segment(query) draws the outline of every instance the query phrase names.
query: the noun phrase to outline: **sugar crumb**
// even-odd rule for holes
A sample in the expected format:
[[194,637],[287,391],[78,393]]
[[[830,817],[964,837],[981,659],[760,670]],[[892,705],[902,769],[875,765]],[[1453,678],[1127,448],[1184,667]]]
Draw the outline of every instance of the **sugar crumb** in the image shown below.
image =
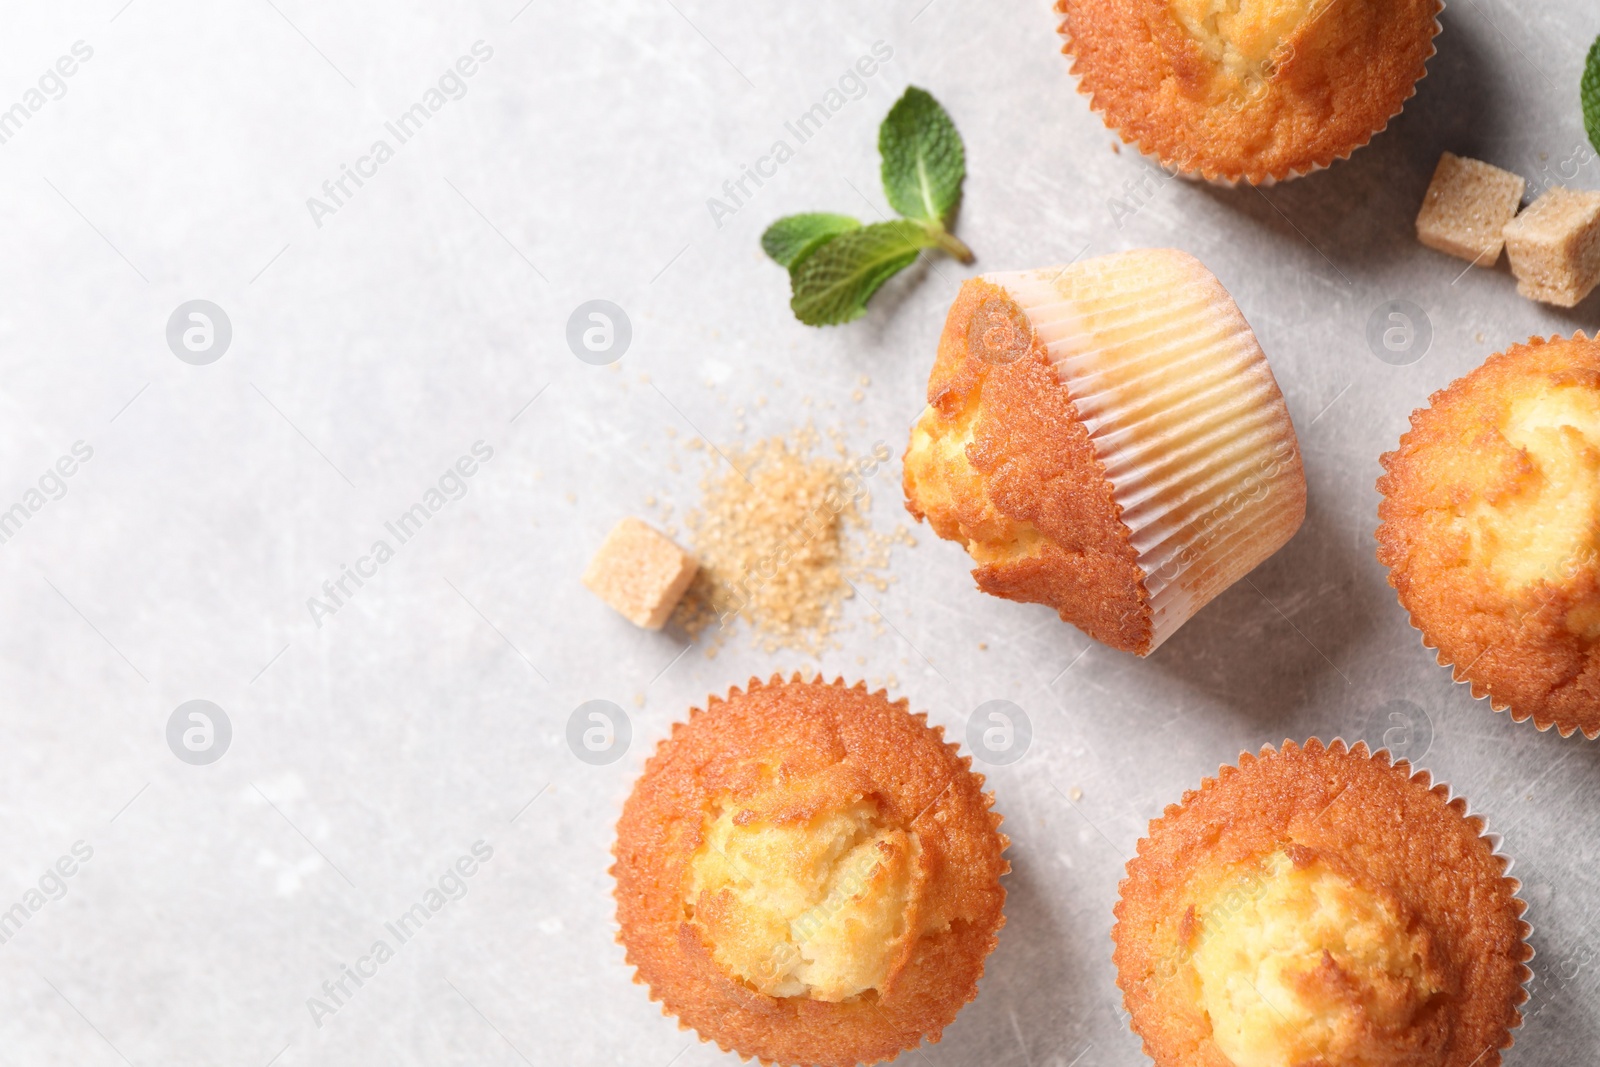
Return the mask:
[[701,569],[678,609],[676,620],[693,639],[714,630],[707,655],[726,639],[731,624],[743,617],[758,647],[766,651],[795,650],[817,655],[836,646],[844,602],[854,596],[853,582],[884,592],[891,582],[883,573],[898,537],[873,531],[866,519],[865,473],[843,453],[837,459],[819,453],[821,435],[810,424],[787,435],[764,439],[746,448],[726,448],[731,466],[709,456],[699,507],[685,516],[690,538]]

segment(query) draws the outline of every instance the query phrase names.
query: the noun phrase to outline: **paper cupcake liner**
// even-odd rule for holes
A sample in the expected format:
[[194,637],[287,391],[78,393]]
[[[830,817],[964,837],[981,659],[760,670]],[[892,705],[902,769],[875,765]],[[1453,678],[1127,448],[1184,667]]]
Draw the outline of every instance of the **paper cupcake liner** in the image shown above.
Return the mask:
[[[1407,611],[1407,622],[1418,636],[1423,649],[1434,653],[1436,664],[1450,671],[1451,681],[1457,686],[1466,686],[1473,700],[1478,701],[1488,700],[1492,712],[1507,714],[1513,723],[1520,724],[1532,720],[1537,732],[1547,732],[1554,728],[1565,739],[1580,731],[1576,723],[1563,728],[1553,719],[1540,723],[1531,711],[1519,711],[1506,702],[1496,700],[1481,681],[1471,677],[1464,668],[1450,660],[1438,645],[1434,644],[1412,614]],[[1581,731],[1581,736],[1590,742],[1600,738],[1600,727],[1593,732]]]
[[1301,458],[1287,407],[1259,345],[1235,303],[1214,276],[1192,256],[1174,251],[1137,251],[1101,257],[1068,268],[986,275],[984,279],[1004,288],[1022,309],[1066,388],[1109,480],[1149,595],[1152,631],[1147,656],[1208,602],[1275,552],[1296,532],[1304,515],[1305,489]]
[[[1113,123],[1099,94],[1093,89],[1085,86],[1078,56],[1073,50],[1073,43],[1065,18],[1056,29],[1063,40],[1062,52],[1073,61],[1068,72],[1073,76],[1079,93],[1087,97],[1092,111],[1099,115],[1107,128],[1118,134],[1123,143],[1137,148],[1144,157],[1176,176],[1231,189],[1242,183],[1257,187],[1270,187],[1282,182],[1292,181],[1326,169],[1336,162],[1346,160],[1356,151],[1366,146],[1400,116],[1428,73],[1426,65],[1437,53],[1435,42],[1443,27],[1436,13],[1423,70],[1389,116],[1357,142],[1339,152],[1329,153],[1302,166],[1284,168],[1279,172],[1269,172],[1259,179],[1252,179],[1244,174],[1227,174],[1212,166],[1185,164],[1180,158],[1166,156],[1157,145],[1131,135]],[[1065,16],[1066,0],[1057,0],[1053,8],[1057,14]]]
[[[1423,648],[1434,654],[1436,664],[1448,670],[1453,684],[1466,687],[1473,701],[1487,701],[1493,713],[1508,715],[1512,723],[1521,724],[1531,720],[1538,733],[1556,729],[1560,737],[1565,739],[1580,731],[1576,723],[1562,729],[1554,718],[1541,723],[1531,711],[1520,711],[1507,702],[1495,699],[1484,683],[1467,673],[1468,668],[1457,664],[1447,656],[1437,644],[1433,643],[1426,631],[1408,610],[1407,622],[1417,635]],[[1581,736],[1590,742],[1600,738],[1600,727],[1594,733],[1582,731]]]
[[[1430,771],[1418,768],[1410,760],[1394,758],[1386,748],[1372,749],[1364,739],[1350,744],[1337,734],[1325,747],[1317,736],[1298,744],[1287,738],[1279,748],[1265,744],[1258,752],[1242,751],[1235,763],[1222,765],[1215,776],[1203,779],[1198,788],[1186,791],[1178,803],[1166,807],[1161,817],[1151,821],[1136,851],[1136,859],[1129,862],[1130,871],[1118,886],[1117,922],[1113,924],[1112,937],[1116,942],[1123,901],[1133,875],[1130,867],[1144,854],[1143,843],[1159,832],[1159,826],[1187,810],[1194,799],[1256,761],[1281,757],[1293,751],[1309,751],[1320,748],[1337,755],[1348,754],[1404,773],[1409,784],[1440,797],[1448,809],[1461,819],[1488,848],[1492,859],[1502,864],[1499,877],[1509,888],[1518,934],[1517,963],[1520,969],[1512,1021],[1506,1026],[1505,1039],[1490,1060],[1485,1049],[1473,1067],[1488,1067],[1503,1060],[1499,1054],[1514,1046],[1515,1036],[1526,1020],[1521,1009],[1532,999],[1529,987],[1535,975],[1529,965],[1537,953],[1530,941],[1534,929],[1528,918],[1529,904],[1518,895],[1523,885],[1512,873],[1515,860],[1504,852],[1502,836],[1489,830],[1487,815],[1472,810],[1466,797],[1457,794],[1447,782],[1435,781]],[[1128,997],[1119,972],[1117,987]],[[1155,1055],[1146,1041],[1145,1053]]]

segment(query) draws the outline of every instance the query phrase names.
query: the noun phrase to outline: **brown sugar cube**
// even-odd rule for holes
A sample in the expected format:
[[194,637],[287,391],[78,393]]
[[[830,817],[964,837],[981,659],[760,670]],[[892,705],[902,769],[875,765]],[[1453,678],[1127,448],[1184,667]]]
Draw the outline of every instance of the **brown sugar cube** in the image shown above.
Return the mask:
[[1503,241],[1503,227],[1515,217],[1526,187],[1524,178],[1486,163],[1445,152],[1441,157],[1415,223],[1419,239],[1424,245],[1488,268],[1498,261]]
[[635,625],[652,631],[662,628],[698,570],[698,563],[671,540],[641,520],[630,517],[622,520],[612,529],[584,573],[582,581],[591,591]]
[[1552,187],[1503,229],[1512,270],[1519,281],[1518,292],[1528,298],[1563,307],[1576,307],[1600,282],[1600,193]]

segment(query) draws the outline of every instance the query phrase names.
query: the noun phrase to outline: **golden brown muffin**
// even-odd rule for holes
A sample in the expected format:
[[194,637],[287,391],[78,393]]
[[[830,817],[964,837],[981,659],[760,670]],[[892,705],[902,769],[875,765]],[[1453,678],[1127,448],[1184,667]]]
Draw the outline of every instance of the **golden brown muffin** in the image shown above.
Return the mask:
[[764,1063],[850,1065],[887,1060],[925,1040],[935,1042],[975,990],[1002,923],[1005,836],[978,774],[922,715],[859,684],[804,682],[798,674],[785,683],[778,675],[696,709],[660,744],[624,807],[613,852],[620,941],[650,995],[704,1039]]
[[1174,250],[1141,250],[1092,259],[1061,268],[987,275],[965,282],[948,316],[927,390],[928,407],[912,430],[903,475],[908,510],[946,539],[961,542],[978,565],[973,574],[981,590],[1006,599],[1047,604],[1098,641],[1147,656],[1199,609],[1287,542],[1304,519],[1305,486],[1300,453],[1283,397],[1250,328],[1220,282],[1194,257]]
[[1072,57],[1080,88],[1108,126],[1171,169],[1216,181],[1261,183],[1297,177],[1348,156],[1386,126],[1415,92],[1439,29],[1440,0],[1057,0],[1065,53]]
[[1383,456],[1378,557],[1411,620],[1453,676],[1519,723],[1531,717],[1540,731],[1556,725],[1564,737],[1579,729],[1591,740],[1600,733],[1600,344],[1579,333],[1573,338],[1534,339],[1500,354],[1430,398],[1430,407],[1415,411],[1397,450]]
[[1517,883],[1463,800],[1387,753],[1312,741],[1241,757],[1153,820],[1121,885],[1112,933],[1118,980],[1133,1029],[1159,1067],[1495,1067],[1520,1022],[1531,951]]

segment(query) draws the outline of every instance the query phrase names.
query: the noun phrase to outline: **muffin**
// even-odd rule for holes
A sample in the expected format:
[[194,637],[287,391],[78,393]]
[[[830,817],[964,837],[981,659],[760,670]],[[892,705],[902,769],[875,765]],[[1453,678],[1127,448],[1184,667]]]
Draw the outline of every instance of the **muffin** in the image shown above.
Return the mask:
[[1304,517],[1305,486],[1301,457],[1286,405],[1255,336],[1225,289],[1196,258],[1174,250],[1140,250],[1042,270],[983,275],[965,282],[947,318],[927,390],[928,407],[912,429],[903,478],[908,510],[946,539],[961,542],[978,565],[972,573],[981,590],[1003,598],[1048,605],[1092,637],[1121,650],[1147,656],[1210,600],[1288,542]]
[[1431,397],[1429,407],[1415,411],[1397,450],[1381,457],[1378,556],[1414,626],[1455,678],[1519,722],[1531,718],[1540,731],[1556,726],[1564,737],[1579,729],[1591,740],[1600,733],[1600,344],[1579,333],[1572,338],[1535,339],[1490,357],[1483,365]]
[[1386,126],[1414,93],[1433,52],[1442,0],[1199,0],[1057,0],[1060,28],[1080,88],[1111,129],[1171,170],[1216,181],[1259,184],[1297,177],[1348,156]]
[[1152,822],[1122,883],[1112,932],[1117,979],[1132,1026],[1157,1067],[1402,1067],[1495,1067],[1520,1022],[1531,951],[1516,882],[1463,801],[1405,762],[1336,740],[1329,748],[1314,739],[1301,748],[1290,742],[1225,768]]
[[804,682],[798,674],[785,683],[778,675],[695,710],[658,747],[624,807],[613,852],[619,937],[637,977],[666,1011],[722,1048],[767,1063],[845,1066],[887,1060],[925,1040],[933,1042],[972,997],[1003,922],[1004,837],[981,778],[924,716],[860,684]]

